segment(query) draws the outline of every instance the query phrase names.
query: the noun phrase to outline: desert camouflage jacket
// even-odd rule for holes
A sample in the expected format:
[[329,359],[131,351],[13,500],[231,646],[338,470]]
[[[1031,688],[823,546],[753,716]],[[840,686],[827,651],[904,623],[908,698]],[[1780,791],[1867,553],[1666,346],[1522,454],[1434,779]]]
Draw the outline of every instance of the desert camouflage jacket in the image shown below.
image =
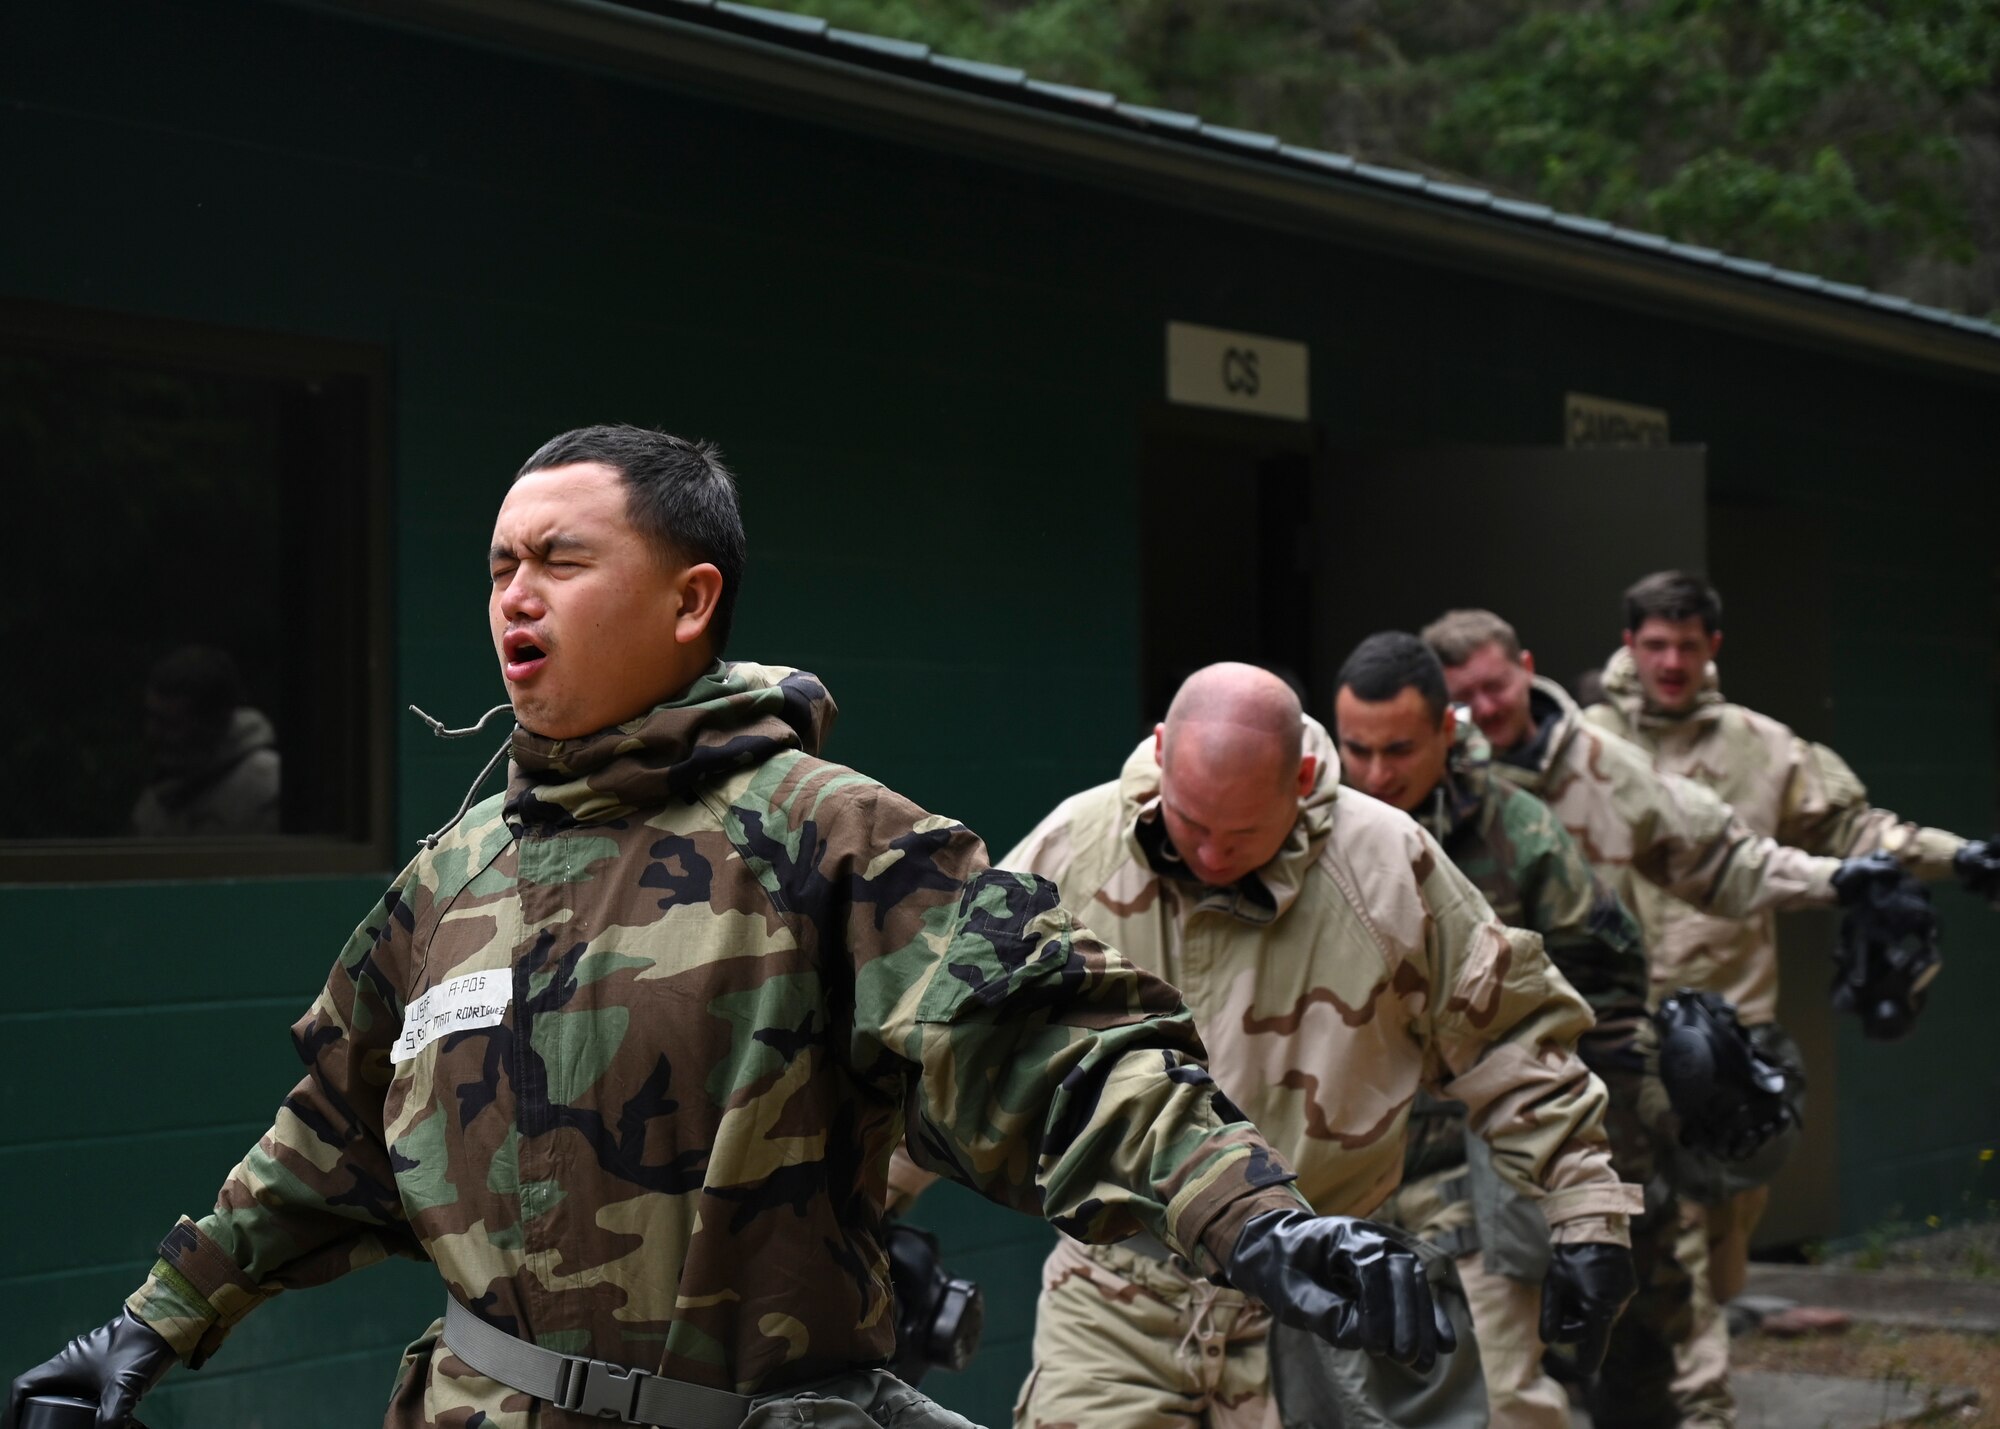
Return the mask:
[[1592,870],[1565,829],[1543,801],[1493,774],[1490,746],[1469,718],[1460,718],[1445,778],[1413,814],[1507,925],[1539,932],[1550,960],[1594,1008],[1600,1028],[1644,1014],[1649,993],[1646,955],[1636,919]]
[[[1668,716],[1647,707],[1631,655],[1621,648],[1605,666],[1606,702],[1587,711],[1583,718],[1634,741],[1650,754],[1657,768],[1692,779],[1728,801],[1746,826],[1779,842],[1816,854],[1846,858],[1886,848],[1922,878],[1946,877],[1962,837],[1917,825],[1869,804],[1864,785],[1835,751],[1803,739],[1782,723],[1724,699],[1711,663],[1693,709],[1684,716]],[[1768,910],[1743,920],[1713,916],[1652,893],[1641,893],[1638,906],[1662,979],[1719,993],[1736,1003],[1745,1023],[1762,1023],[1775,1019],[1778,972],[1775,930]]]
[[1067,908],[1103,928],[1128,956],[1174,982],[1192,1006],[1221,1086],[1299,1170],[1299,1188],[1321,1214],[1368,1215],[1393,1191],[1402,1175],[1407,1118],[1421,1087],[1467,1104],[1472,1129],[1490,1140],[1501,1176],[1540,1204],[1558,1240],[1625,1241],[1625,1217],[1640,1205],[1611,1169],[1600,1123],[1606,1091],[1573,1052],[1577,1038],[1592,1024],[1588,1007],[1547,961],[1537,935],[1506,928],[1415,821],[1358,791],[1342,789],[1335,747],[1323,727],[1307,719],[1307,752],[1318,756],[1320,773],[1287,843],[1263,869],[1228,889],[1207,888],[1180,873],[1159,812],[1159,772],[1150,738],[1127,760],[1120,779],[1067,799],[1002,861],[1056,879]]
[[[1646,884],[1699,910],[1741,919],[1771,910],[1834,904],[1831,880],[1840,860],[1815,856],[1754,832],[1712,791],[1679,775],[1656,771],[1646,751],[1584,719],[1566,691],[1545,677],[1537,677],[1530,697],[1536,731],[1526,744],[1497,758],[1494,770],[1547,802],[1595,869],[1630,908],[1641,909]],[[1649,947],[1655,997],[1682,985]]]
[[[307,1072],[203,1219],[178,1224],[130,1307],[198,1363],[250,1309],[281,1290],[322,1282],[394,1252],[432,1259],[451,1293],[494,1325],[535,1342],[746,1394],[887,1358],[894,1336],[879,1220],[888,1158],[909,1125],[930,1166],[1087,1241],[1147,1230],[1207,1267],[1255,1212],[1299,1205],[1286,1169],[1214,1089],[1191,1017],[1174,990],[1077,927],[1045,880],[991,869],[975,835],[816,755],[834,706],[811,675],[739,664],[715,667],[679,699],[601,734],[562,743],[515,731],[509,785],[409,866],[340,954],[324,991],[292,1033]],[[492,1387],[491,1415],[563,1416]]]

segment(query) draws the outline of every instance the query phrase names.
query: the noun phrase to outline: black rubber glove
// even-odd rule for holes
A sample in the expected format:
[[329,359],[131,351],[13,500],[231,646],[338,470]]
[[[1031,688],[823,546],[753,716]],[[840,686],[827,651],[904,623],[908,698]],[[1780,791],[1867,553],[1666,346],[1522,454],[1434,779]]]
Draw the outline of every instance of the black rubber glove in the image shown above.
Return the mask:
[[1571,1382],[1589,1378],[1603,1364],[1611,1330],[1621,1310],[1637,1291],[1637,1281],[1631,1255],[1625,1247],[1601,1243],[1554,1244],[1543,1286],[1540,1321],[1541,1338],[1549,1346],[1574,1345],[1573,1353],[1559,1357],[1560,1370],[1550,1369],[1556,1377]]
[[1225,1268],[1231,1284],[1262,1301],[1281,1322],[1313,1333],[1337,1347],[1386,1357],[1427,1375],[1440,1352],[1456,1349],[1456,1336],[1441,1307],[1433,1300],[1422,1260],[1392,1231],[1374,1223],[1350,1217],[1319,1217],[1300,1209],[1263,1212],[1246,1222]]
[[1835,1010],[1856,1012],[1866,1037],[1890,1042],[1907,1034],[1924,1005],[1926,989],[1941,967],[1936,916],[1928,892],[1889,855],[1881,853],[1844,861],[1832,881],[1846,912],[1842,919],[1831,1000]]
[[2000,909],[2000,840],[1972,840],[1959,849],[1953,859],[1953,868],[1963,887]]
[[1864,856],[1844,859],[1832,877],[1831,882],[1841,906],[1849,909],[1867,907],[1881,900],[1897,886],[1904,874],[1903,866],[1887,851],[1878,851]]
[[98,1403],[97,1422],[99,1429],[126,1429],[138,1404],[176,1362],[177,1355],[164,1338],[125,1309],[115,1319],[76,1338],[50,1360],[16,1378],[12,1383],[5,1423],[11,1427],[18,1423],[24,1402],[31,1395],[69,1396]]

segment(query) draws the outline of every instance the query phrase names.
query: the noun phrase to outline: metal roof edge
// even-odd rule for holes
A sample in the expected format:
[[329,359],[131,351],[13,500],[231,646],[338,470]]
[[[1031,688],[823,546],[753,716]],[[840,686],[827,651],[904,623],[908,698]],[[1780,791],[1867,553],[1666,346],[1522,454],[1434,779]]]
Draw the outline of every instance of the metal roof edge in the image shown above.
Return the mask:
[[886,42],[878,47],[827,38],[824,22],[722,0],[652,0],[649,10],[607,0],[292,0],[307,6],[662,78],[719,99],[861,128],[893,139],[1012,160],[1034,159],[1184,206],[1222,209],[1239,218],[1322,231],[1406,255],[1413,242],[1461,264],[1500,261],[1514,274],[1591,286],[1649,306],[1696,307],[1725,325],[1751,326],[2000,377],[2000,326],[1739,257],[1614,227],[1609,223],[1204,123],[1161,123],[1164,113],[1121,103],[1116,96],[1037,81],[1018,71]]

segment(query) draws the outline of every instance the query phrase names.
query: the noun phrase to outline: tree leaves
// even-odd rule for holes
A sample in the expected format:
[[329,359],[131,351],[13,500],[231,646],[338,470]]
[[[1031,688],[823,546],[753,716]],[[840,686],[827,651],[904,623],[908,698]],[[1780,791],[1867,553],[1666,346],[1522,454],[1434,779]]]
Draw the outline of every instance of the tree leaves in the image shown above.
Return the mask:
[[1788,266],[1895,290],[1921,278],[1924,298],[1986,311],[1999,300],[2000,198],[1968,178],[2000,166],[2000,5],[1991,0],[1123,0],[790,0],[791,6],[849,28],[927,42],[945,52],[1021,67],[1036,75],[1386,163],[1478,182],[1567,209]]

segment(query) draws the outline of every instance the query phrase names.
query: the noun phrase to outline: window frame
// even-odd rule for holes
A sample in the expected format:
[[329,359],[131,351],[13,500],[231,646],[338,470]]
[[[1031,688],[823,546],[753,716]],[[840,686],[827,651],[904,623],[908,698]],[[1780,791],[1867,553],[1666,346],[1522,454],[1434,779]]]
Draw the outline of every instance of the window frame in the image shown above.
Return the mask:
[[0,298],[0,339],[26,338],[84,355],[168,364],[190,370],[253,378],[360,380],[362,396],[360,519],[351,550],[334,559],[359,563],[344,600],[359,600],[362,680],[359,727],[366,751],[360,763],[365,831],[358,839],[323,835],[258,835],[190,840],[129,837],[0,839],[0,885],[244,879],[379,873],[398,864],[393,854],[394,565],[390,537],[390,355],[385,345],[251,329],[155,315],[84,308],[32,300]]

